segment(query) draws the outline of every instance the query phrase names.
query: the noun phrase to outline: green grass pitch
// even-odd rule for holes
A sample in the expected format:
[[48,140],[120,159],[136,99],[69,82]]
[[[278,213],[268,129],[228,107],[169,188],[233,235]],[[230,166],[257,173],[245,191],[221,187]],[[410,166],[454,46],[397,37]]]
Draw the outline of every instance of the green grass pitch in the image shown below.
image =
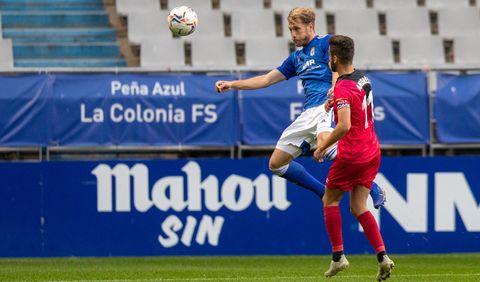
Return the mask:
[[[377,267],[375,256],[349,255],[350,268],[329,279],[323,278],[323,273],[329,265],[330,257],[326,256],[253,256],[231,257],[143,257],[121,258],[73,258],[35,259],[0,259],[0,281],[101,281],[105,282],[116,281],[122,282],[135,281],[328,281],[375,281]],[[480,254],[409,255],[394,255],[390,257],[395,261],[396,266],[389,281],[480,281]]]

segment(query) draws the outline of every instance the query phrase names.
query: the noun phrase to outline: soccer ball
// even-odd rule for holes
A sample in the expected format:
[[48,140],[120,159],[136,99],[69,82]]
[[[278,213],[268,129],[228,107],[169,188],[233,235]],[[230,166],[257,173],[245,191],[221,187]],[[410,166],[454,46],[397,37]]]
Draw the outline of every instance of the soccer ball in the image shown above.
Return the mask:
[[193,33],[195,31],[198,21],[197,15],[193,9],[189,7],[185,6],[181,6],[172,9],[167,17],[168,21],[169,28],[175,36],[186,36]]

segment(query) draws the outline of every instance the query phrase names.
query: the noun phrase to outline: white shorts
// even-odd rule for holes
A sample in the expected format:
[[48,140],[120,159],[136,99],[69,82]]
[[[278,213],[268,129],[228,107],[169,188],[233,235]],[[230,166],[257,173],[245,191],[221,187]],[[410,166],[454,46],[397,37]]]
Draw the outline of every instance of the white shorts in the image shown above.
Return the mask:
[[333,111],[326,112],[323,104],[318,106],[307,109],[291,123],[292,124],[285,129],[277,143],[276,148],[286,152],[293,156],[295,158],[299,156],[306,151],[316,148],[316,136],[322,132],[329,132],[333,131],[332,124]]

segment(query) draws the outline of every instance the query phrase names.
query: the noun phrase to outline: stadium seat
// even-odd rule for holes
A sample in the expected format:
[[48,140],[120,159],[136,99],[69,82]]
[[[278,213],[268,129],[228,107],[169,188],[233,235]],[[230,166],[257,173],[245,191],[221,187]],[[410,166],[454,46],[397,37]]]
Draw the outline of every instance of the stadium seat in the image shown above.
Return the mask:
[[155,11],[160,10],[160,1],[158,0],[134,0],[136,1],[128,0],[116,0],[116,5],[117,13],[121,15],[127,15],[132,12],[136,12]]
[[276,37],[275,28],[275,22],[274,15],[273,11],[269,10],[257,10],[247,11],[236,11],[232,12],[231,17],[232,37],[236,39],[242,39],[263,37],[272,38]]
[[254,39],[247,39],[245,43],[245,48],[246,64],[249,68],[267,70],[275,68],[279,66],[289,55],[289,40],[282,38],[274,38],[270,39],[262,38],[256,38]]
[[461,8],[447,8],[438,10],[438,26],[439,34],[446,37],[450,37],[468,35],[480,35],[480,22],[479,9],[472,7],[465,8],[459,7]]
[[417,0],[401,0],[403,1],[395,0],[374,0],[374,8],[378,10],[384,10],[402,8],[412,8],[417,7]]
[[469,7],[469,0],[425,0],[425,6],[428,8],[436,9],[440,8],[444,8],[463,7]]
[[478,54],[478,46],[480,46],[480,36],[473,36],[459,36],[454,38],[454,60],[455,64],[465,65],[477,67],[480,63],[480,57]]
[[165,38],[169,37],[172,38],[172,34],[168,27],[167,20],[168,11],[161,10],[163,11],[151,11],[133,12],[129,13],[128,18],[128,37],[129,41],[135,44],[140,44],[141,40],[152,38]]
[[197,69],[226,69],[231,70],[237,67],[236,59],[235,42],[232,38],[217,39],[213,43],[211,39],[200,38],[196,38],[191,41],[192,61],[192,66]]
[[365,36],[376,36],[380,35],[378,17],[377,11],[369,9],[350,9],[346,10],[339,10],[334,12],[335,18],[335,33],[354,37]]
[[426,66],[433,67],[445,64],[445,60],[443,44],[443,39],[438,36],[425,36],[421,38],[421,44],[419,44],[419,37],[406,37],[400,39],[400,63],[414,67],[412,68]]
[[[327,33],[327,29],[325,12],[322,10],[315,10],[316,15],[315,24],[315,31],[319,34],[325,34]],[[283,14],[282,22],[283,28],[283,37],[288,38],[290,38],[290,32],[288,26],[288,16],[289,12],[285,11]]]
[[298,0],[294,1],[288,0],[271,0],[271,9],[275,11],[282,12],[288,12],[294,8],[297,7],[308,7],[315,8],[315,1],[313,0]]
[[[389,9],[385,11],[386,19],[386,25],[387,35],[394,38],[402,37],[421,36],[427,36],[431,34],[429,18],[429,12],[426,8],[422,7],[418,7],[414,8],[405,8]],[[408,14],[408,20],[404,17]]]
[[256,11],[264,9],[264,5],[263,0],[241,0],[243,1],[235,0],[220,0],[220,8],[222,11],[229,12],[245,10],[252,11]]
[[172,68],[185,67],[185,54],[184,43],[182,40],[176,39],[155,38],[142,41],[141,46],[141,54],[140,63],[141,67],[146,67],[163,69],[168,70]]
[[0,68],[4,69],[5,68],[13,68],[14,64],[13,63],[13,51],[12,40],[8,39],[0,39],[0,59],[1,57],[0,64]]
[[366,9],[367,5],[365,0],[323,0],[322,2],[322,6],[321,8],[328,11],[334,11],[344,9]]
[[219,10],[201,10],[197,12],[200,19],[204,18],[205,20],[200,20],[194,33],[188,36],[186,39],[193,38],[198,38],[221,39],[225,37],[224,21],[223,12]]
[[392,43],[391,39],[385,36],[360,36],[354,37],[355,45],[355,49],[354,64],[356,68],[363,69],[367,69],[379,67],[387,67],[392,66],[394,62],[393,58],[393,54]]
[[192,8],[193,10],[198,11],[203,11],[212,10],[212,1],[210,0],[168,0],[168,9],[170,10],[176,7],[181,6],[187,6]]

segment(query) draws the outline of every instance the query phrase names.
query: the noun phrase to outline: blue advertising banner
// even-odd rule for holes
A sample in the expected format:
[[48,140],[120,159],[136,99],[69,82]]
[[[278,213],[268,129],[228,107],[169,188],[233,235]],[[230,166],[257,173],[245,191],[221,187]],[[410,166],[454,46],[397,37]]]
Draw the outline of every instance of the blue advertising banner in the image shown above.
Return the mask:
[[57,146],[112,145],[174,145],[234,146],[239,138],[236,95],[218,95],[214,89],[214,81],[234,78],[230,76],[182,75],[136,75],[122,74],[118,75],[102,74],[53,74],[49,75],[6,77],[0,79],[4,90],[0,99],[0,104],[4,110],[0,115],[1,132],[0,137],[0,145],[48,145]]
[[[330,246],[323,221],[323,206],[317,196],[268,172],[268,158],[235,160],[221,159],[81,162],[0,163],[2,186],[0,192],[0,257],[50,256],[135,256],[158,255],[240,255],[263,254],[330,254]],[[387,190],[388,201],[384,209],[372,211],[378,222],[389,253],[400,253],[480,252],[480,176],[477,171],[478,157],[403,158],[384,158],[376,182]],[[345,250],[349,253],[373,253],[371,248],[355,219],[349,213],[347,198],[341,204]],[[328,164],[319,164],[308,158],[300,158],[300,162],[320,180],[325,180]]]
[[443,143],[476,143],[480,142],[480,74],[462,75],[458,75],[443,73],[439,73],[437,77],[437,89],[435,103],[436,131],[438,140]]
[[424,72],[404,72],[398,73],[376,72],[368,72],[367,75],[372,82],[374,99],[375,129],[381,144],[428,144],[430,139],[429,123],[430,119],[429,114],[429,105],[427,85],[427,78]]
[[304,98],[303,91],[303,87],[300,80],[295,77],[286,81],[271,86],[267,88],[250,91],[239,91],[240,118],[242,126],[242,143],[246,145],[268,145],[275,144],[285,128],[299,116],[303,109],[303,102]]
[[1,88],[0,93],[0,146],[38,146],[47,145],[48,133],[48,129],[52,121],[49,116],[51,93],[51,81],[47,75],[14,75],[10,76],[0,76],[0,84]]
[[[370,72],[366,74],[371,80],[373,85],[375,129],[381,144],[428,144],[430,139],[429,128],[429,107],[427,91],[427,82],[425,74],[421,72],[398,73]],[[303,92],[302,86],[298,78],[289,80],[260,90],[239,92],[240,106],[240,118],[242,126],[242,143],[248,145],[275,145],[283,130],[302,112]]]

